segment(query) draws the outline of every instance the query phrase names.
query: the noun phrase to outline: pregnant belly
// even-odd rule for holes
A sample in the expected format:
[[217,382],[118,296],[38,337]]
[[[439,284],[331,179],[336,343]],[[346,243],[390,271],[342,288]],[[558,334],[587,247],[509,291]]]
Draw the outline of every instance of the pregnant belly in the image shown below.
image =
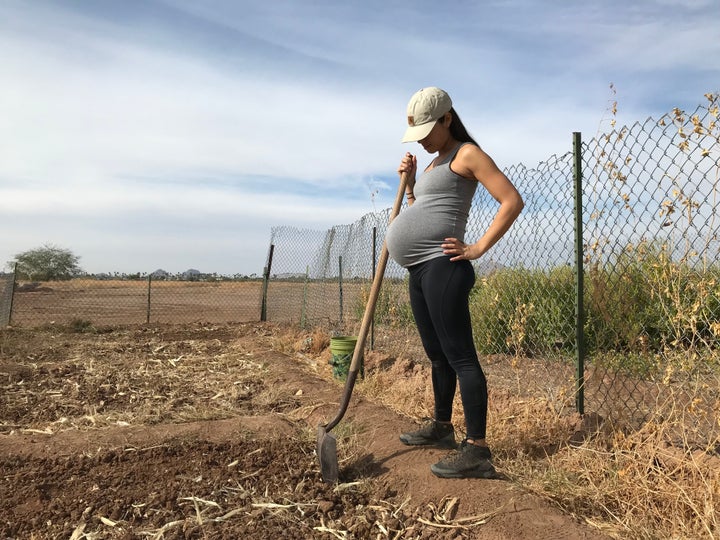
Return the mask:
[[397,216],[389,226],[385,239],[389,254],[399,265],[406,267],[442,255],[442,249],[441,245],[444,239],[452,232],[439,216],[424,213],[417,203]]

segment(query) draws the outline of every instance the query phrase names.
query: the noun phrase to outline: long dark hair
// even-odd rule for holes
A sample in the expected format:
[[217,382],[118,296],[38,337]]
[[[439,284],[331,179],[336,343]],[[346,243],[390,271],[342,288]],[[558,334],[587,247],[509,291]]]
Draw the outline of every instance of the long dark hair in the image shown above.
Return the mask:
[[452,116],[452,120],[449,129],[451,136],[455,139],[460,142],[469,142],[479,146],[477,142],[471,137],[458,115],[454,108],[451,108],[449,112],[450,112]]

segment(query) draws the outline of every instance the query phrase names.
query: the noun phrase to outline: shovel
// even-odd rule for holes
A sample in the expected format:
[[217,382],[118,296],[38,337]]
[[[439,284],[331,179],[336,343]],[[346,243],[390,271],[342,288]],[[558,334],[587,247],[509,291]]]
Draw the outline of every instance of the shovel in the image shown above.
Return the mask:
[[[337,442],[335,435],[329,432],[340,422],[347,410],[364,353],[364,347],[374,313],[376,304],[388,259],[388,250],[384,241],[382,250],[365,310],[341,400],[339,411],[335,417],[328,423],[319,425],[317,437],[317,454],[319,458],[323,481],[329,483],[337,482],[338,476]],[[398,190],[390,216],[390,223],[398,215],[402,203],[407,182],[407,173],[402,173]]]

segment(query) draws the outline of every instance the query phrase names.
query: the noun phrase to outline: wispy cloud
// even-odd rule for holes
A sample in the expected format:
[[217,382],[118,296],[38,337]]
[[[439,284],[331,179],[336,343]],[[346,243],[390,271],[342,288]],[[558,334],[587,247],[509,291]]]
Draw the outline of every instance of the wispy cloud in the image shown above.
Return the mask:
[[[634,3],[571,4],[558,0],[540,3],[523,0],[475,3],[399,2],[256,2],[169,0],[92,3],[8,0],[0,5],[0,263],[18,252],[51,241],[74,249],[88,271],[150,271],[161,265],[174,272],[191,267],[227,273],[261,271],[273,225],[321,228],[354,221],[367,212],[389,206],[395,193],[397,164],[404,151],[417,152],[418,146],[399,144],[408,95],[424,85],[441,85],[449,90],[465,123],[501,166],[538,161],[568,149],[572,130],[594,135],[607,107],[610,81],[617,83],[622,121],[684,105],[693,106],[718,79],[720,51],[713,34],[718,8],[715,2],[650,0]],[[246,246],[240,261],[234,254],[239,241]]]

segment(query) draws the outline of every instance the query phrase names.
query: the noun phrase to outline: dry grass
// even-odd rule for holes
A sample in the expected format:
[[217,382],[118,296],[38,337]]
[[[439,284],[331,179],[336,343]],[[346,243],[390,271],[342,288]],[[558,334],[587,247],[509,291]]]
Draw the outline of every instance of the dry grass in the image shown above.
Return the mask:
[[720,508],[720,458],[704,450],[679,447],[670,442],[680,427],[658,417],[630,435],[619,432],[607,433],[584,442],[576,447],[566,447],[542,460],[516,459],[506,464],[506,469],[529,489],[553,500],[567,510],[619,538],[717,538],[720,530],[717,512]]
[[[672,387],[660,380],[656,394],[664,396],[655,406],[653,417],[638,430],[630,431],[611,425],[594,415],[588,415],[584,422],[574,411],[572,378],[557,377],[563,366],[545,366],[539,376],[535,365],[529,377],[529,362],[501,358],[487,369],[490,383],[489,440],[493,448],[497,469],[526,489],[551,501],[571,514],[615,538],[630,539],[712,539],[720,537],[720,440],[720,402],[707,403],[707,386],[720,387],[720,377],[700,384]],[[395,358],[374,351],[368,357],[378,364],[368,371],[358,391],[400,413],[413,418],[432,416],[433,404],[429,366],[416,351]],[[702,408],[705,415],[704,444],[698,444],[698,414]],[[461,432],[464,428],[461,405],[457,397],[454,423]],[[406,353],[411,350],[400,336],[398,349]],[[708,430],[707,418],[716,425]],[[503,375],[493,376],[498,369]]]
[[[270,336],[260,333],[251,351],[245,343],[223,342],[219,340],[194,339],[191,334],[181,340],[168,342],[148,327],[146,340],[134,347],[123,332],[112,333],[118,337],[99,340],[91,347],[80,348],[68,361],[64,359],[65,351],[72,346],[73,335],[59,331],[48,335],[57,341],[58,361],[52,355],[53,347],[36,357],[30,342],[24,345],[7,342],[15,337],[10,333],[3,334],[0,351],[27,347],[26,357],[32,362],[17,365],[18,373],[6,373],[7,381],[2,387],[6,400],[5,418],[14,418],[13,422],[0,423],[0,432],[10,432],[17,428],[27,432],[53,433],[71,429],[89,429],[112,425],[120,426],[198,421],[232,417],[245,407],[261,407],[278,411],[290,410],[295,406],[268,389],[261,393],[256,391],[264,371],[263,350],[271,351],[273,346]],[[26,341],[26,334],[18,334],[16,339]],[[257,401],[249,404],[250,397]]]

